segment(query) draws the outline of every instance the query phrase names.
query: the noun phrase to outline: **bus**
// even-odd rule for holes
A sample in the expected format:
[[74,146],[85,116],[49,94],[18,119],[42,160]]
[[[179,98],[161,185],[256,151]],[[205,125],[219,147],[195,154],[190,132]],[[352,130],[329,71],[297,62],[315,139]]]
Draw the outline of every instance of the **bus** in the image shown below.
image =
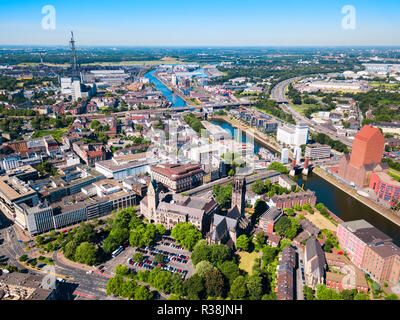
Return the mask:
[[112,256],[113,258],[119,255],[123,250],[124,249],[123,246],[118,247],[116,250],[115,249],[112,253]]

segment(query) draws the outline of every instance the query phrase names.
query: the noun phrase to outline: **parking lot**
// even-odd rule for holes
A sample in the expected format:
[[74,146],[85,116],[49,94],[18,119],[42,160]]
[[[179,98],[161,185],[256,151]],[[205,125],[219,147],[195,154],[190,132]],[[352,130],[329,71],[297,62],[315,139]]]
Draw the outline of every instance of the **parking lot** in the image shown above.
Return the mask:
[[[116,266],[120,264],[125,265],[137,272],[139,270],[151,270],[158,266],[167,271],[180,274],[183,280],[189,277],[194,273],[194,268],[190,258],[190,251],[184,249],[175,243],[171,238],[164,237],[156,245],[144,248],[137,248],[127,247],[117,256],[113,258],[103,265],[105,267],[100,271],[106,275],[114,276],[115,275],[114,271]],[[139,262],[132,261],[132,256],[137,252],[143,253],[143,260]],[[160,254],[164,255],[164,260],[163,264],[158,264],[155,260],[155,255]]]

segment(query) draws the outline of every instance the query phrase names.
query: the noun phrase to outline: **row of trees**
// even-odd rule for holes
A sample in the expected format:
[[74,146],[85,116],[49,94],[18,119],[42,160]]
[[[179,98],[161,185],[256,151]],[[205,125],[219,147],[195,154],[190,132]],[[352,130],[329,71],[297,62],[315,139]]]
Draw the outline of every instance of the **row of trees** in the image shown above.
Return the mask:
[[330,146],[335,150],[339,152],[344,152],[342,153],[348,154],[349,152],[348,148],[345,144],[338,140],[334,140],[329,137],[328,135],[321,133],[315,134],[311,133],[312,137],[313,140],[321,144],[326,144]]
[[107,295],[114,295],[129,299],[138,300],[149,300],[153,298],[153,293],[145,286],[139,286],[135,280],[124,280],[123,276],[117,275],[114,277],[109,279],[107,283],[107,287],[106,292]]

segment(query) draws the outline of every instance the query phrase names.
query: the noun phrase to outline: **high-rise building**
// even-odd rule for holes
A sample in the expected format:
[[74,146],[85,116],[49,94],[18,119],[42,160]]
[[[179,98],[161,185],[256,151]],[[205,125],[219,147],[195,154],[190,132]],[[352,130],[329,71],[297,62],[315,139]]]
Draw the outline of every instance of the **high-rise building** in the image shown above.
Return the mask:
[[281,152],[281,163],[283,164],[287,164],[289,160],[289,149],[285,148],[283,148]]
[[305,124],[300,124],[293,127],[294,126],[283,125],[278,127],[277,132],[277,139],[278,141],[287,145],[294,146],[300,146],[308,143],[308,126]]
[[338,170],[339,176],[359,187],[369,187],[371,176],[373,172],[382,172],[388,169],[387,163],[381,163],[383,153],[385,144],[385,139],[379,129],[373,126],[365,125],[354,138],[351,155],[346,155],[341,159]]

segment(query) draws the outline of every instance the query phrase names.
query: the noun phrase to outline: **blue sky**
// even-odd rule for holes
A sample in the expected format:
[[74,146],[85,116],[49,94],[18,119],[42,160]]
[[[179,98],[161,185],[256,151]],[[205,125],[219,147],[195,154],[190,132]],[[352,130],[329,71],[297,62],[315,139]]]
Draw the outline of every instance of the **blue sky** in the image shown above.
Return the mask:
[[[0,45],[67,45],[70,30],[74,31],[78,45],[145,46],[341,46],[366,46],[370,45],[389,46],[400,46],[400,0],[322,0],[318,1],[312,0],[203,0],[199,1],[181,0],[120,0],[114,1],[94,0],[48,0],[44,1],[26,0],[0,0]],[[46,5],[52,5],[56,10],[56,30],[46,30],[42,29],[42,8]],[[353,5],[356,10],[356,30],[343,30],[342,25],[343,15],[341,11],[344,5]]]

